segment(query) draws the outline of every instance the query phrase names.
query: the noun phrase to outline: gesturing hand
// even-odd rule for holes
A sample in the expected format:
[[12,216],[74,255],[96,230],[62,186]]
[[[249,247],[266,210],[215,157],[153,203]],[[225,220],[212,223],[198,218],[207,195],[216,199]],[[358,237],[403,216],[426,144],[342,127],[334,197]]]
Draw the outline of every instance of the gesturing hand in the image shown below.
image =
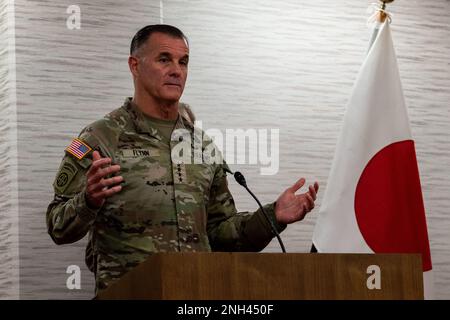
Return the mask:
[[93,151],[93,161],[89,169],[86,174],[87,183],[86,186],[86,200],[89,207],[96,208],[100,208],[104,203],[106,198],[115,194],[121,190],[121,185],[117,185],[124,180],[122,176],[117,176],[106,179],[106,175],[117,173],[120,169],[120,165],[111,165],[111,158],[102,158],[98,151]]
[[309,191],[305,193],[297,195],[294,193],[298,190],[305,184],[305,179],[301,178],[292,186],[287,189],[281,194],[277,200],[276,204],[275,211],[276,218],[279,223],[288,224],[298,221],[303,220],[306,214],[314,208],[314,203],[319,187],[317,182],[314,183],[314,187],[310,185],[309,187]]

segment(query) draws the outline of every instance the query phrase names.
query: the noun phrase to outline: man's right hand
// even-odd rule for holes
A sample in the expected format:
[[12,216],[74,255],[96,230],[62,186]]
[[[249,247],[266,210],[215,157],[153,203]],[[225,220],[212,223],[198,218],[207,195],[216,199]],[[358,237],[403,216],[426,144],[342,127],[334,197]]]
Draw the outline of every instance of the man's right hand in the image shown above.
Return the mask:
[[100,208],[104,203],[107,197],[109,197],[119,192],[122,188],[120,184],[123,180],[123,176],[117,176],[110,178],[104,178],[109,175],[117,173],[120,169],[120,165],[111,165],[111,158],[101,158],[99,151],[93,151],[93,161],[89,169],[86,174],[87,183],[86,186],[86,200],[89,207],[94,208]]

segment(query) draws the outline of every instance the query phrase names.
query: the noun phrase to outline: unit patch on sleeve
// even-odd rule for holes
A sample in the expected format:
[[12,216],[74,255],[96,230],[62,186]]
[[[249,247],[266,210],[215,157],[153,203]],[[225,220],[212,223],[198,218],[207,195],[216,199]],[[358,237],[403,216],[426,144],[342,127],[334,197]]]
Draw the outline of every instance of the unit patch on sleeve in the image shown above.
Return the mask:
[[70,183],[73,179],[78,171],[78,169],[75,165],[70,162],[68,158],[66,159],[62,165],[60,170],[57,175],[56,179],[54,183],[54,187],[57,192],[62,193],[66,190]]

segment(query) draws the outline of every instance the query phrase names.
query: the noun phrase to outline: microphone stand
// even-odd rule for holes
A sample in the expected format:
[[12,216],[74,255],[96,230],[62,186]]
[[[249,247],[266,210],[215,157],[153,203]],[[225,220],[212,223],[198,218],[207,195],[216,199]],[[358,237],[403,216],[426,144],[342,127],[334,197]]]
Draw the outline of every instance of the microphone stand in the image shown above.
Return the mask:
[[264,209],[260,202],[250,189],[248,187],[245,178],[241,172],[237,171],[234,173],[229,170],[229,169],[224,167],[224,170],[229,173],[233,175],[237,183],[244,187],[255,200],[259,206],[270,226],[278,241],[283,253],[286,253],[286,251],[282,240],[273,222],[268,215]]

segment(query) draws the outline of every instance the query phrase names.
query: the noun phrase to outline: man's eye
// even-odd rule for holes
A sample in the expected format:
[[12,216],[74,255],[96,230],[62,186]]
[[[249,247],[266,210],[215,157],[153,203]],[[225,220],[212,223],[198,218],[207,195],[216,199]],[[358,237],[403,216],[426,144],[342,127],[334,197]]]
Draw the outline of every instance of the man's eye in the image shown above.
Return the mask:
[[163,57],[158,60],[161,62],[166,63],[170,60],[167,58]]
[[184,60],[180,61],[180,64],[184,66],[187,66],[188,65],[188,61]]

